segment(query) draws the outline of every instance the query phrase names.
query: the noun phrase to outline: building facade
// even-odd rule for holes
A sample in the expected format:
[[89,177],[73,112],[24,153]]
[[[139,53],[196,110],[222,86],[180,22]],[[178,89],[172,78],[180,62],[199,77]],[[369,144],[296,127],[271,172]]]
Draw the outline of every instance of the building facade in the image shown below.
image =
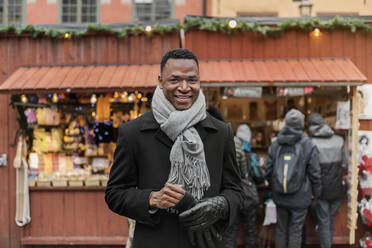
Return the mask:
[[[227,0],[212,0],[212,15],[220,17],[249,16],[258,16],[256,17],[264,16],[287,17],[299,17],[300,15],[299,5],[301,4],[301,0],[268,0],[264,1],[246,0],[237,0],[233,1]],[[365,0],[357,0],[353,1],[343,0],[308,0],[312,4],[311,15],[314,16],[339,15],[372,15],[372,2]]]
[[183,20],[184,15],[210,15],[210,4],[211,0],[4,0],[0,2],[0,24],[6,25],[9,24],[23,25],[30,24],[74,24],[97,23],[114,23],[138,21],[155,21],[173,18]]

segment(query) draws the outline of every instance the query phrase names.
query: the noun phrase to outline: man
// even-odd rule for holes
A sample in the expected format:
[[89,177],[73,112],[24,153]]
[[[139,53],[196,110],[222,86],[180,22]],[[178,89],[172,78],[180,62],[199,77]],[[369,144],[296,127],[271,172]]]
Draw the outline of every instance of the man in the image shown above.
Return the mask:
[[222,247],[222,241],[217,231],[229,224],[230,215],[236,211],[240,203],[241,190],[239,173],[236,168],[232,128],[207,114],[204,96],[200,88],[199,70],[197,56],[185,49],[176,49],[168,52],[162,57],[159,84],[154,93],[152,101],[152,110],[138,118],[119,127],[119,137],[105,197],[106,202],[111,210],[119,214],[136,220],[136,225],[133,243],[133,247],[138,248],[159,247],[168,248],[214,247]]
[[321,248],[330,248],[333,240],[334,226],[334,217],[336,216],[341,197],[345,194],[342,176],[342,171],[347,168],[347,159],[344,141],[342,137],[334,134],[333,130],[326,124],[320,114],[314,113],[308,116],[308,122],[309,134],[314,144],[318,147],[319,153],[319,159],[321,171],[321,182],[322,188],[320,196],[316,203],[316,210],[318,221],[318,228],[317,230]]
[[297,248],[301,247],[302,228],[307,214],[308,208],[312,202],[312,196],[319,198],[321,186],[320,181],[320,171],[317,148],[308,137],[304,135],[303,131],[304,127],[304,118],[302,113],[296,109],[292,109],[285,115],[285,125],[278,135],[277,139],[269,146],[268,157],[265,166],[266,175],[272,188],[273,199],[277,207],[277,217],[276,236],[275,240],[277,248]]
[[225,248],[232,248],[237,247],[237,239],[240,226],[240,220],[242,220],[245,235],[244,242],[244,248],[257,248],[256,238],[256,211],[259,201],[256,183],[260,183],[263,182],[262,174],[257,175],[254,170],[252,164],[256,165],[256,170],[260,169],[255,154],[251,150],[251,131],[248,125],[243,124],[238,127],[235,138],[234,139],[235,143],[237,166],[238,164],[242,179],[242,184],[244,199],[243,199],[240,211],[236,214],[234,223],[226,230],[224,236],[225,244]]

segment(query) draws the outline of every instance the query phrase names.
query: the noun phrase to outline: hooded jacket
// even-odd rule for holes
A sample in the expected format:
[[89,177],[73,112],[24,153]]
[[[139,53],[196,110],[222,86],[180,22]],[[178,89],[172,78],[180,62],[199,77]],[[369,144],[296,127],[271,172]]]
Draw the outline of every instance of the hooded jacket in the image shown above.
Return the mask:
[[313,142],[317,147],[319,151],[319,159],[321,171],[321,181],[322,189],[320,199],[325,200],[337,200],[344,195],[344,188],[342,180],[342,170],[347,168],[347,158],[345,149],[344,140],[341,136],[334,134],[333,130],[327,125],[326,125],[321,117],[317,115],[317,118],[321,118],[318,122],[314,121],[314,116],[309,116],[309,134]]
[[265,164],[265,177],[271,182],[272,173],[274,169],[276,156],[278,148],[283,145],[294,145],[301,141],[303,151],[298,161],[305,161],[298,166],[306,166],[305,171],[305,178],[301,188],[296,193],[290,194],[282,194],[273,190],[273,201],[279,206],[292,209],[299,209],[306,208],[311,205],[313,195],[317,199],[320,195],[321,190],[320,173],[320,169],[318,157],[318,150],[309,137],[305,136],[302,130],[303,128],[303,118],[301,113],[296,110],[292,110],[286,114],[286,123],[284,127],[280,132],[276,140],[269,146],[268,157]]

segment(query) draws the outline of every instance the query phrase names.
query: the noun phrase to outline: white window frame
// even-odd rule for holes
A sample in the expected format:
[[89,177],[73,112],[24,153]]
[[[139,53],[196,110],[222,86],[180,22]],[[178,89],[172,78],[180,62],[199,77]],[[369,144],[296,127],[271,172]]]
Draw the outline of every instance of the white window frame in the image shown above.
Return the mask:
[[58,23],[61,24],[83,24],[96,23],[100,23],[100,0],[96,0],[96,21],[94,22],[82,22],[82,0],[77,0],[77,18],[76,16],[77,21],[75,22],[63,22],[62,18],[63,14],[63,0],[58,0]]
[[21,11],[21,21],[17,23],[11,22],[9,22],[8,10],[9,2],[11,0],[3,0],[3,20],[0,24],[7,25],[22,25],[26,23],[26,0],[22,0]]
[[[155,4],[156,0],[132,0],[132,20],[135,21],[142,21],[137,19],[137,15],[136,4],[139,3],[151,3],[151,12],[150,21],[159,21],[155,19]],[[170,0],[170,8],[171,6],[170,15],[169,19],[173,18],[174,14],[174,10],[175,4],[174,5],[175,0]]]

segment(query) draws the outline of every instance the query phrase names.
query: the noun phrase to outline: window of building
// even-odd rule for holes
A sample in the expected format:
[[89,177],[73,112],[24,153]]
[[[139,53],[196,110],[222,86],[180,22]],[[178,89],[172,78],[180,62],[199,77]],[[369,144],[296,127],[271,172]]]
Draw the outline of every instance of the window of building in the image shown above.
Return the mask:
[[3,24],[12,24],[19,25],[24,23],[25,21],[25,7],[26,1],[24,0],[0,0],[0,23]]
[[133,19],[137,21],[154,21],[168,19],[172,18],[173,14],[173,0],[133,0]]
[[60,13],[60,23],[95,23],[99,22],[99,0],[61,0]]

